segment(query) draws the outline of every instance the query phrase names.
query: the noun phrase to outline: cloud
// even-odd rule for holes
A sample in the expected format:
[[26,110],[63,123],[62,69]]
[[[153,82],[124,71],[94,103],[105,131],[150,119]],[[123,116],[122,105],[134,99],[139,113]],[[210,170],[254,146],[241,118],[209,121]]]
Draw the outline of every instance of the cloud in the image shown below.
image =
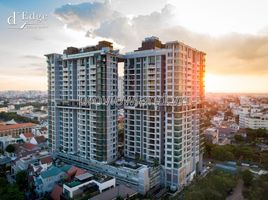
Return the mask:
[[67,24],[67,27],[78,30],[88,30],[95,29],[101,25],[103,23],[110,19],[120,17],[121,14],[119,12],[112,10],[109,1],[105,1],[104,3],[97,2],[89,3],[83,3],[74,5],[70,4],[64,5],[61,7],[56,9],[55,12],[56,16],[58,16],[60,20]]
[[25,59],[38,60],[43,60],[43,58],[39,56],[33,55],[22,55],[24,56],[20,56]]
[[86,36],[92,38],[97,37],[107,38],[112,40],[118,44],[125,47],[122,51],[132,51],[140,46],[141,41],[146,37],[154,35],[159,37],[163,42],[175,40],[182,41],[207,53],[207,72],[217,74],[242,74],[247,75],[251,74],[258,75],[268,75],[268,34],[255,35],[231,33],[216,38],[206,34],[195,33],[180,25],[174,25],[175,17],[174,13],[176,8],[169,4],[165,5],[160,11],[155,11],[146,15],[138,15],[131,18],[119,12],[114,10],[109,2],[105,1],[104,3],[97,2],[72,5],[68,4],[56,9],[55,14],[68,28],[77,30],[84,31]]

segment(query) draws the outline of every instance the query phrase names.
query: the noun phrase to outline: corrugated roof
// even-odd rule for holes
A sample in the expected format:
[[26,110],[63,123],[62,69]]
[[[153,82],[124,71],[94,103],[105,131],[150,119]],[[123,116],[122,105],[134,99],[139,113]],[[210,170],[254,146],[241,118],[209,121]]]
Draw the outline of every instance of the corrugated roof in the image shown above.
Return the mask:
[[57,184],[56,183],[55,187],[54,187],[52,192],[50,196],[53,200],[60,200],[60,195],[62,194],[63,190],[63,188]]
[[72,166],[70,165],[66,165],[68,164],[65,165],[62,167],[61,168],[62,171],[66,172],[70,170]]
[[40,174],[42,178],[46,178],[54,176],[56,176],[62,172],[62,170],[57,167],[53,166],[52,167],[47,170],[48,171],[41,172],[41,174]]

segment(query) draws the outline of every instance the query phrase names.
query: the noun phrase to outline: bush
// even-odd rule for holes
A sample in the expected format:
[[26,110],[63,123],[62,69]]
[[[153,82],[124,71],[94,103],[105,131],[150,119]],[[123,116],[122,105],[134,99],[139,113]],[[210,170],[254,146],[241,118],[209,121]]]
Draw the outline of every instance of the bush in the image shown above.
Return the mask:
[[13,153],[15,151],[15,147],[11,144],[9,144],[6,148],[5,150],[9,153]]
[[230,191],[235,187],[236,183],[236,177],[227,173],[219,171],[215,171],[210,174],[206,177],[197,182],[195,185],[191,186],[187,189],[185,190],[184,197],[185,200],[193,200],[197,199],[202,200],[213,199],[218,200],[223,200],[228,196]]
[[253,178],[253,174],[248,170],[246,170],[242,172],[242,178],[244,182],[244,184],[247,188],[248,187],[251,185]]

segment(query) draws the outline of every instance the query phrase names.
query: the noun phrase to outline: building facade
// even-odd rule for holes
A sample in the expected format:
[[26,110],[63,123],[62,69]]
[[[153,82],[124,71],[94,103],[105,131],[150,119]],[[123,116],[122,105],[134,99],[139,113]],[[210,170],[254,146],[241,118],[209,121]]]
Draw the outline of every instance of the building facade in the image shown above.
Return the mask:
[[33,128],[37,126],[37,124],[31,123],[21,123],[17,124],[5,125],[0,125],[0,137],[8,136],[15,137],[19,137],[20,133],[21,134],[31,133]]
[[259,128],[268,130],[268,114],[258,113],[254,113],[256,114],[252,114],[245,117],[245,128],[258,129],[259,129]]
[[[175,41],[164,44],[156,37],[151,37],[144,40],[141,47],[138,50],[125,54],[125,61],[124,78],[125,98],[128,99],[134,98],[140,102],[126,104],[125,109],[125,156],[134,159],[139,159],[156,164],[161,164],[164,169],[164,182],[166,186],[177,188],[182,186],[190,180],[196,172],[202,157],[200,149],[201,141],[201,124],[200,120],[202,111],[204,96],[204,85],[205,53],[202,52],[180,42]],[[172,103],[158,103],[154,100],[144,104],[140,100],[157,99],[159,96],[161,100],[165,97],[173,102],[177,98],[181,103],[176,104]]]
[[117,153],[117,126],[116,122],[117,116],[117,110],[115,106],[101,101],[104,98],[117,97],[117,92],[118,74],[117,70],[118,66],[118,51],[113,50],[112,43],[101,41],[98,45],[82,48],[68,47],[62,54],[46,54],[48,66],[48,115],[49,123],[48,127],[49,141],[53,152],[61,152],[74,155],[92,160],[103,162],[110,162],[116,159]]
[[123,98],[124,96],[124,77],[118,77],[118,96],[119,98]]

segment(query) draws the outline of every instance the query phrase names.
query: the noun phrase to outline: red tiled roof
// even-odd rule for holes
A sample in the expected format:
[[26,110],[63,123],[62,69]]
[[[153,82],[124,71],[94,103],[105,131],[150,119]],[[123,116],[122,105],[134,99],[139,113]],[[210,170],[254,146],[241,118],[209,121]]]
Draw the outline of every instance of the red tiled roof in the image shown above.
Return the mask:
[[38,146],[30,143],[25,143],[24,142],[23,147],[28,150],[32,150],[36,147]]
[[46,138],[43,136],[36,136],[35,139],[38,144],[40,144],[46,142]]
[[63,188],[57,184],[56,184],[53,189],[50,195],[50,197],[54,200],[60,200],[60,195],[62,194],[63,190]]
[[18,123],[20,124],[6,125],[1,125],[0,127],[0,131],[3,131],[13,129],[18,129],[22,128],[33,127],[37,125],[33,123]]
[[52,163],[53,160],[52,160],[51,156],[46,156],[48,157],[44,157],[40,159],[41,163],[44,164]]
[[27,138],[32,138],[34,136],[33,133],[30,132],[22,134]]
[[83,169],[79,168],[75,166],[73,166],[68,170],[67,174],[69,178],[73,178],[72,177],[80,175],[86,173],[87,171]]
[[79,168],[78,168],[76,172],[75,176],[78,176],[86,173],[87,171],[83,169]]

